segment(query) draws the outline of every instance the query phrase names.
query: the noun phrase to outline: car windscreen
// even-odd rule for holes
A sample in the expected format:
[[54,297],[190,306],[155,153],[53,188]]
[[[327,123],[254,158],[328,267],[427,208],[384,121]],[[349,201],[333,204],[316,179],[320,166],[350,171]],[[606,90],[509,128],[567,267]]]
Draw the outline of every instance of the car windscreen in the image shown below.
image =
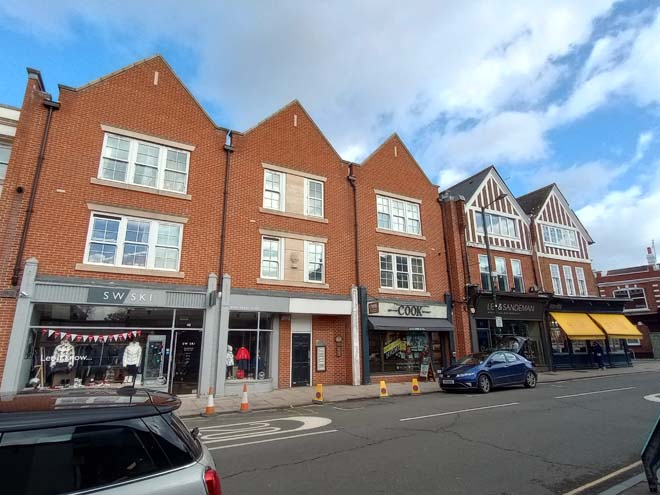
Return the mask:
[[478,353],[472,354],[466,356],[462,358],[455,363],[458,365],[472,365],[472,366],[481,364],[488,358],[489,354],[483,353]]

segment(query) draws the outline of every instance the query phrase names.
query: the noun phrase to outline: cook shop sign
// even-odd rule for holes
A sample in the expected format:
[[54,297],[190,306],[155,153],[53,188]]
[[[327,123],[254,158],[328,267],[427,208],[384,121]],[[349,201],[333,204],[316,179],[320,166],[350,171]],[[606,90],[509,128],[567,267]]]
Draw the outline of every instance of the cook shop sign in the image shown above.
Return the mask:
[[422,305],[411,303],[392,303],[376,301],[372,301],[368,303],[368,313],[372,316],[393,316],[419,318],[441,318],[446,319],[447,315],[447,310],[446,305]]

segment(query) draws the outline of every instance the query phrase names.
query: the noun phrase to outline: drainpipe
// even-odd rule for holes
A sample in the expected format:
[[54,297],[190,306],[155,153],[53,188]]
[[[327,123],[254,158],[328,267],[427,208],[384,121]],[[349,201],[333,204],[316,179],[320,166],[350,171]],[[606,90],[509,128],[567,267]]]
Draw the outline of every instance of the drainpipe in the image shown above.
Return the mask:
[[[446,205],[441,198],[437,198],[441,211],[441,217],[443,225],[443,237],[445,256],[445,263],[449,286],[450,293],[453,297],[454,291],[454,287],[453,278],[450,271],[449,252],[449,246],[447,238],[447,211]],[[456,302],[463,302],[461,299]],[[449,308],[452,310],[454,308]]]
[[545,291],[542,277],[540,267],[540,263],[537,250],[537,245],[536,228],[535,217],[532,213],[530,216],[530,239],[532,250],[534,279],[534,283],[539,289],[539,291]]
[[360,324],[362,359],[362,366],[361,383],[365,385],[370,383],[369,347],[368,328],[367,299],[367,292],[366,287],[361,286],[361,280],[359,260],[359,244],[358,235],[359,231],[358,218],[358,202],[356,180],[354,173],[354,164],[349,162],[349,174],[347,178],[353,190],[354,235],[355,274],[358,291],[358,307]]
[[[60,109],[60,103],[48,99],[43,102],[48,111],[44,130],[42,136],[41,143],[36,165],[35,173],[33,178],[31,190],[24,223],[15,263],[11,280],[11,285],[14,286],[18,285],[21,263],[28,234],[36,196],[39,180],[45,157],[45,151],[47,143],[53,111]],[[16,192],[23,193],[23,187],[18,185]]]
[[220,285],[223,276],[225,249],[225,238],[227,218],[227,210],[229,187],[231,154],[233,153],[234,149],[232,142],[231,130],[229,130],[226,136],[226,141],[224,148],[226,155],[225,175],[224,180],[223,205],[223,209],[221,231],[221,237],[218,281]]

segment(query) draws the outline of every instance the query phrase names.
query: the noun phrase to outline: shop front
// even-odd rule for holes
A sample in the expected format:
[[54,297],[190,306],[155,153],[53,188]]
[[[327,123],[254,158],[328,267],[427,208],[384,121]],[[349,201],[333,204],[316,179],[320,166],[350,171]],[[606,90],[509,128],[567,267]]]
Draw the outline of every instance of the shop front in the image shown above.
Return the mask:
[[407,381],[412,376],[419,376],[423,370],[430,369],[436,371],[450,364],[454,350],[454,327],[448,316],[447,305],[413,301],[370,300],[367,305],[368,321],[369,362],[368,366],[372,383],[383,378],[390,381]]
[[624,300],[611,298],[572,298],[554,297],[549,303],[547,316],[552,346],[552,359],[554,368],[563,369],[587,369],[604,366],[613,367],[632,366],[627,343],[628,339],[640,339],[641,333],[623,314]]
[[[498,349],[505,349],[517,352],[523,355],[537,366],[543,368],[549,366],[549,350],[548,339],[543,336],[548,334],[544,331],[544,316],[548,298],[542,295],[534,294],[518,294],[514,295],[504,294],[497,294],[495,301],[492,294],[479,294],[474,307],[474,315],[477,333],[478,351],[483,352]],[[522,348],[518,347],[522,341]]]
[[2,384],[3,391],[17,391],[33,389],[85,388],[102,387],[110,388],[133,384],[180,395],[199,394],[203,360],[209,361],[208,353],[204,356],[203,341],[206,330],[208,306],[206,288],[199,290],[132,286],[128,283],[115,286],[93,285],[87,281],[74,283],[35,280],[33,292],[24,296],[25,310],[16,312]]
[[276,291],[259,291],[247,289],[232,289],[229,301],[224,381],[225,395],[239,395],[246,383],[253,391],[269,391],[274,389],[313,385],[317,383],[332,384],[352,384],[351,321],[353,303],[350,295],[325,297]]

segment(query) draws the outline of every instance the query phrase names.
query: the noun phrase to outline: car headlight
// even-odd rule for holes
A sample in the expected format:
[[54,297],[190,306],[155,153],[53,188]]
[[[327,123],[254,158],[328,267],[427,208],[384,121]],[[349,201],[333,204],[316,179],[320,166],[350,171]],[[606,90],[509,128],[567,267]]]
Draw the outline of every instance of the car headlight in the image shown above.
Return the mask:
[[475,373],[473,372],[470,372],[466,373],[461,373],[455,376],[458,378],[467,377],[474,377],[475,375]]

